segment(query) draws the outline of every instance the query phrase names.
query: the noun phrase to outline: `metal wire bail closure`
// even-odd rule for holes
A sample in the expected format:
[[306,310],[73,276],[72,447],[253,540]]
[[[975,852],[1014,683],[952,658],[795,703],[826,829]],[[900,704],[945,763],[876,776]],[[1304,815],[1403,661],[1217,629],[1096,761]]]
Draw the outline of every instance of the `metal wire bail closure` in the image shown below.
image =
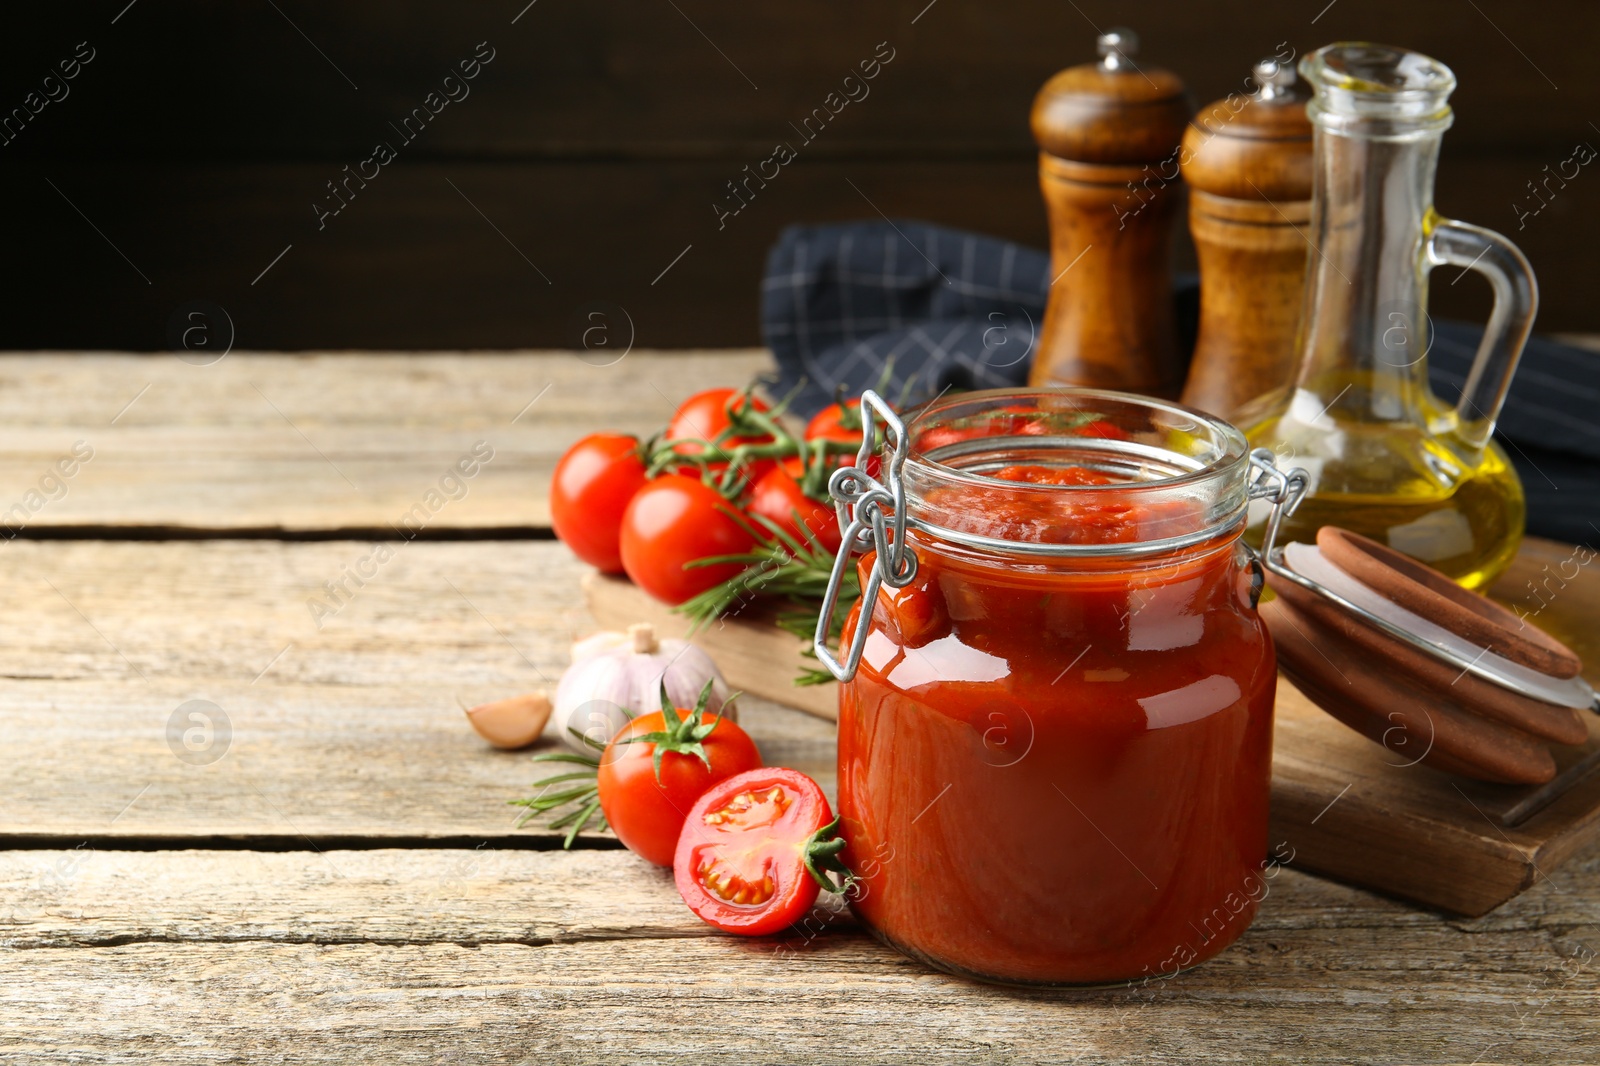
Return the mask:
[[[901,473],[909,451],[906,429],[897,415],[875,391],[867,390],[861,395],[862,441],[855,464],[835,471],[829,479],[829,491],[834,500],[843,541],[835,557],[814,635],[813,649],[817,658],[839,681],[851,681],[859,666],[870,625],[860,619],[842,663],[826,645],[843,578],[854,552],[877,551],[861,600],[862,604],[873,604],[882,584],[901,589],[916,577],[918,561],[915,553],[906,543],[906,502]],[[867,473],[868,461],[876,450],[877,420],[881,418],[885,432],[885,457],[879,473],[886,473],[887,487]]]
[[1258,555],[1268,569],[1277,572],[1273,565],[1273,554],[1282,521],[1295,511],[1308,489],[1309,477],[1304,469],[1297,467],[1284,471],[1277,468],[1274,453],[1264,447],[1250,451],[1249,462],[1254,474],[1246,495],[1250,500],[1265,499],[1272,502]]

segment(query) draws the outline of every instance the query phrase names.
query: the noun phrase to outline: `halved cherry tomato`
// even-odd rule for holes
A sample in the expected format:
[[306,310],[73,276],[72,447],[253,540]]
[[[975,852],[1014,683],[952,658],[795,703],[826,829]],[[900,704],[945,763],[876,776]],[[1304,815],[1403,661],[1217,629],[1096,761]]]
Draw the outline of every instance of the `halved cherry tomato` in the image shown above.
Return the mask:
[[736,575],[744,570],[743,564],[729,563],[692,567],[687,564],[709,557],[747,553],[757,542],[726,499],[696,478],[674,474],[657,477],[636,492],[623,516],[620,533],[620,553],[624,571],[638,585],[660,601],[676,605]]
[[625,511],[634,494],[647,482],[645,467],[639,452],[639,442],[634,436],[612,433],[594,433],[579,440],[560,458],[552,476],[549,505],[555,533],[579,558],[606,572],[619,572],[623,569],[620,551],[620,525]]
[[[840,892],[850,875],[837,857],[845,842],[834,835],[837,823],[819,786],[806,775],[786,768],[763,768],[744,772],[713,785],[696,800],[683,825],[674,860],[674,880],[686,904],[702,919],[724,931],[754,936],[776,933],[800,920],[814,904],[821,888]],[[843,884],[837,884],[828,877],[829,870],[843,874]]]
[[[702,391],[685,400],[677,409],[666,431],[666,440],[684,442],[675,445],[673,450],[680,455],[693,456],[703,454],[706,449],[699,441],[714,443],[725,451],[730,451],[742,444],[769,444],[774,439],[768,434],[731,434],[724,439],[718,440],[733,425],[735,414],[748,410],[763,412],[769,410],[768,405],[759,399],[734,388],[716,388]],[[769,458],[751,461],[745,469],[745,484],[752,484],[774,464]],[[721,470],[727,465],[721,462],[709,464],[712,470]],[[686,464],[680,472],[692,473],[694,469]]]
[[842,540],[834,508],[805,494],[798,479],[802,474],[799,459],[792,458],[766,472],[752,488],[744,508],[748,514],[768,519],[803,544],[810,545],[814,538],[829,553],[836,553]]
[[634,718],[610,741],[600,759],[597,784],[601,808],[610,827],[628,848],[655,865],[671,866],[684,819],[699,796],[718,782],[762,765],[755,743],[733,720],[719,716],[706,721],[703,709],[711,687],[709,681],[696,708],[681,713],[668,703],[660,710]]

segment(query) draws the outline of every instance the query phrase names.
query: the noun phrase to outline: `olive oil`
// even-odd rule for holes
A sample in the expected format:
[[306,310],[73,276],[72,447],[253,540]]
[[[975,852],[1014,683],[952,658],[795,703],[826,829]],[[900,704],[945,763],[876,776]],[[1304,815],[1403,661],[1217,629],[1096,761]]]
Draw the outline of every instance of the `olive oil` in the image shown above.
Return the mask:
[[[1497,444],[1490,444],[1475,463],[1468,463],[1429,431],[1408,423],[1336,422],[1332,426],[1299,424],[1282,415],[1244,429],[1252,446],[1273,450],[1280,468],[1303,467],[1312,479],[1306,498],[1280,529],[1279,541],[1313,542],[1318,528],[1331,524],[1370,537],[1443,572],[1468,588],[1482,589],[1506,569],[1515,555],[1523,533],[1525,505],[1520,479]],[[1265,511],[1253,512],[1249,539],[1259,545]]]

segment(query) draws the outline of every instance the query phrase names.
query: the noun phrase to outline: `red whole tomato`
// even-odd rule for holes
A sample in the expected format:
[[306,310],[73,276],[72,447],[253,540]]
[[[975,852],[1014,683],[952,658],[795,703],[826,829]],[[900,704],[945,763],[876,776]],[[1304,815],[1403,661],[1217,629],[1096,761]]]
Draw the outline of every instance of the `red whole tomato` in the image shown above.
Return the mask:
[[[834,835],[838,825],[818,784],[801,772],[780,768],[761,768],[734,775],[710,787],[696,800],[682,826],[673,863],[675,884],[693,913],[723,931],[753,936],[770,935],[793,925],[811,909],[821,888],[839,892],[851,882],[849,872],[837,858],[846,841]],[[827,875],[830,870],[842,874],[842,884],[836,884]]]
[[[831,404],[818,412],[809,422],[804,432],[805,441],[824,440],[845,443],[858,449],[863,436],[864,428],[860,399]],[[882,460],[875,454],[868,458],[866,470],[869,476],[877,478]],[[833,465],[849,465],[854,463],[855,458],[853,454],[829,456]]]
[[826,439],[859,444],[863,433],[863,422],[859,399],[831,404],[820,411],[808,422],[804,434],[805,440]]
[[[743,444],[769,444],[774,439],[768,434],[732,434],[719,441],[720,437],[732,427],[735,413],[751,410],[765,413],[769,408],[764,402],[739,390],[730,388],[716,388],[702,391],[690,397],[679,406],[667,428],[666,440],[684,442],[674,446],[674,451],[682,455],[700,455],[706,450],[701,441],[714,443],[726,452]],[[752,484],[773,465],[771,459],[757,459],[745,468],[746,484]],[[718,462],[709,464],[713,470],[723,469],[726,464]],[[686,465],[683,472],[692,472],[692,468]]]
[[914,450],[920,454],[925,454],[948,445],[982,437],[996,435],[989,432],[987,427],[961,426],[950,425],[948,426],[935,426],[920,433],[914,441]]
[[1110,421],[1098,419],[1078,427],[1077,432],[1080,436],[1119,440],[1131,440],[1131,435]]
[[801,465],[798,459],[789,459],[765,473],[751,489],[745,508],[747,514],[768,519],[802,544],[810,545],[814,539],[829,553],[836,553],[842,540],[834,507],[805,494],[798,479],[801,475]]
[[741,573],[744,565],[735,562],[696,567],[687,565],[708,557],[748,553],[757,543],[728,500],[696,478],[671,473],[652,480],[635,493],[623,516],[620,534],[620,553],[624,570],[635,583],[657,599],[674,606]]
[[613,832],[632,851],[656,865],[671,867],[685,818],[699,796],[720,781],[761,766],[761,757],[753,741],[734,721],[720,716],[705,721],[704,707],[712,686],[708,681],[695,708],[681,714],[663,694],[663,710],[634,718],[611,740],[600,758],[597,783],[600,806]]
[[606,572],[620,572],[623,568],[620,550],[620,527],[625,510],[634,495],[648,480],[636,437],[613,433],[595,433],[581,439],[564,453],[552,476],[549,502],[552,524],[558,537],[582,560]]

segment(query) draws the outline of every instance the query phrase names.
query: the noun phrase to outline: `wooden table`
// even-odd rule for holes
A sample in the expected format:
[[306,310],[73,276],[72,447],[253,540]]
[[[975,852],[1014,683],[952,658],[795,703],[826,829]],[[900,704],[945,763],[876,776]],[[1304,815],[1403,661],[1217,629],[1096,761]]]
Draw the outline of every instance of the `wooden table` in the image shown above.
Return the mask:
[[[1049,993],[986,988],[929,971],[870,941],[842,912],[816,936],[744,941],[718,935],[682,908],[668,877],[601,839],[564,854],[547,832],[514,829],[507,805],[535,775],[526,755],[491,752],[467,729],[458,706],[538,686],[559,675],[570,637],[585,630],[577,563],[548,535],[544,493],[553,459],[580,432],[605,425],[648,431],[692,390],[742,380],[765,365],[762,353],[634,353],[616,367],[592,367],[573,355],[233,355],[204,368],[164,355],[7,356],[0,360],[0,509],[17,504],[0,557],[0,692],[0,847],[0,1061],[580,1062],[691,1059],[702,1062],[1224,1061],[1477,1063],[1580,1062],[1600,1056],[1600,855],[1583,855],[1484,919],[1452,919],[1289,869],[1274,881],[1256,924],[1236,946],[1194,972],[1143,987]],[[832,788],[832,725],[771,705],[751,703],[745,719],[769,760],[803,768]],[[480,440],[494,455],[462,495],[428,511],[430,489]],[[379,537],[393,553],[319,625],[309,604],[374,552]],[[182,741],[192,700],[215,704],[213,735]],[[94,453],[67,478],[51,475],[79,440]],[[407,513],[420,536],[398,540]]]

